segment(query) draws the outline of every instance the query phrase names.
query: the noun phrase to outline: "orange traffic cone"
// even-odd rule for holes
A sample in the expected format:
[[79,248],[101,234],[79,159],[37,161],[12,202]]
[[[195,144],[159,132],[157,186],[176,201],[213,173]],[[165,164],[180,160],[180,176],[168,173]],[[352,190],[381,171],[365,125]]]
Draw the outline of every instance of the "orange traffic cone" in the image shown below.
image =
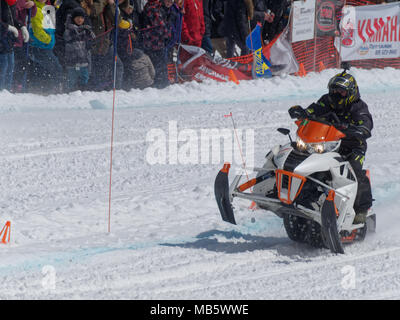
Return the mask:
[[295,75],[303,77],[306,76],[307,72],[306,71],[303,63],[301,63],[299,67],[298,73],[297,71],[295,74]]
[[237,78],[232,69],[230,69],[229,72],[229,80],[237,84],[239,84],[239,82]]
[[326,68],[323,62],[321,61],[320,60],[319,67],[319,72],[320,72],[326,69]]
[[[7,221],[0,233],[0,238],[3,233],[3,235],[1,242],[1,243],[6,244],[9,242],[10,242],[10,221]],[[8,240],[7,237],[7,233],[8,235]],[[4,235],[3,232],[3,230],[4,231]]]

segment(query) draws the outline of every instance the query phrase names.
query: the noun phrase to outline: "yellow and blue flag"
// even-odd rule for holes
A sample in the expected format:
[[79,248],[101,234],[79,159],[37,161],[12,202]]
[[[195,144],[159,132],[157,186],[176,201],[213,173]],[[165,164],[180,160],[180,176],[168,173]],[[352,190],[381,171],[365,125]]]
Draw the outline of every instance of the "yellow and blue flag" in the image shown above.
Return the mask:
[[262,52],[261,33],[261,29],[259,23],[257,25],[246,39],[246,44],[251,51],[252,49],[254,61],[253,66],[254,70],[253,71],[253,77],[259,78],[262,77],[268,77],[266,78],[272,77],[272,73],[270,68],[271,64],[269,60],[264,56]]

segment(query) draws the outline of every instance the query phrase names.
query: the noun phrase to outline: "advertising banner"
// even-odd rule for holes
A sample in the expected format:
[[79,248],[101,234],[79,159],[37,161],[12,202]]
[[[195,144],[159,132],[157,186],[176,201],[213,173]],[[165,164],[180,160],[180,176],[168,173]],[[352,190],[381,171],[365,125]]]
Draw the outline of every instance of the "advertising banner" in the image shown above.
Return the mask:
[[400,57],[400,2],[395,3],[354,7],[350,6],[345,6],[342,11],[342,19],[340,23],[341,36],[340,41],[340,45],[337,40],[335,44],[340,53],[342,61],[370,59],[396,58]]
[[293,1],[293,13],[292,36],[292,42],[295,42],[309,40],[314,38],[314,34],[315,30],[314,31],[315,21],[315,4],[316,4],[315,0],[309,0],[305,1]]
[[317,36],[335,36],[335,31],[337,31],[336,11],[338,10],[338,6],[341,5],[341,2],[334,0],[317,0],[316,5],[316,24]]

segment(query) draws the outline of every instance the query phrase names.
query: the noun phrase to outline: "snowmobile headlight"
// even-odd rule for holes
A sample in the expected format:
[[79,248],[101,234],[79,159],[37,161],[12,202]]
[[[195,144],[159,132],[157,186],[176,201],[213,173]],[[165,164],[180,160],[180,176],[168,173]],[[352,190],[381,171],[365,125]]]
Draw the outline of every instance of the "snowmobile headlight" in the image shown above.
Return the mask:
[[321,153],[330,152],[334,151],[338,149],[340,145],[340,140],[338,141],[334,141],[315,143],[307,143],[303,141],[300,137],[297,137],[296,143],[296,147],[298,151],[302,152],[306,151],[310,154],[317,153]]
[[314,153],[320,153],[331,152],[335,150],[339,147],[340,143],[340,141],[332,141],[332,142],[312,143],[306,144],[307,146],[307,152],[311,154]]
[[296,145],[297,149],[300,151],[305,151],[307,149],[307,145],[303,140],[298,137],[297,136]]
[[316,144],[312,144],[312,148],[314,149],[314,152],[319,153],[323,153],[325,149],[325,147],[324,143],[314,143]]

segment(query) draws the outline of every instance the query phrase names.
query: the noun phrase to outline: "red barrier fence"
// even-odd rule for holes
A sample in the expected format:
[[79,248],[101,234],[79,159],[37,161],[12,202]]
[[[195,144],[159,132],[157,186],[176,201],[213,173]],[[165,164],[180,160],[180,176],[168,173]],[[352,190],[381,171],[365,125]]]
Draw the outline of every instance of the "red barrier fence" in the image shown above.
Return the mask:
[[[301,71],[306,73],[311,72],[316,72],[326,68],[340,68],[340,54],[334,45],[335,37],[331,36],[318,36],[313,39],[304,41],[300,41],[292,43],[293,52],[298,63],[303,68]],[[369,59],[365,60],[349,61],[352,66],[366,69],[391,67],[400,69],[400,58],[383,58],[381,59]],[[378,0],[342,0],[344,5],[355,6],[359,6],[380,4],[384,1]],[[251,63],[253,59],[253,54],[236,57],[228,59],[230,60],[246,64]],[[171,82],[175,82],[174,79],[176,74],[175,65],[169,65],[169,74]],[[269,48],[273,45],[274,41],[263,48],[264,55],[269,59]],[[336,14],[336,19],[339,21],[341,17],[341,7],[338,14]],[[289,27],[291,31],[291,25]]]

